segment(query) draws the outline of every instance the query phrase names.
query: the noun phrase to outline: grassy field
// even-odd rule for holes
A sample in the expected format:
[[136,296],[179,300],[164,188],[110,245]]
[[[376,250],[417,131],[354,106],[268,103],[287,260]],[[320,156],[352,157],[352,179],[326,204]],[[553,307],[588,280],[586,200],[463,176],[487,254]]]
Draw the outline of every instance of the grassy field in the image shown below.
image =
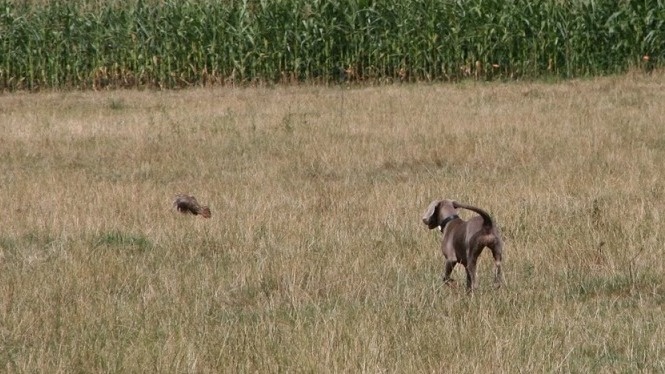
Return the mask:
[[[0,320],[0,372],[370,372],[509,372],[661,372],[665,370],[665,294],[662,219],[665,203],[665,74],[633,75],[552,84],[536,83],[330,87],[222,88],[173,91],[44,92],[0,95]],[[472,297],[465,294],[463,269],[455,270],[458,287],[443,286],[438,233],[427,230],[419,218],[431,200],[445,197],[480,206],[492,213],[505,236],[505,289],[492,289],[492,257],[485,252],[479,264],[480,289]],[[192,193],[212,208],[212,219],[179,215],[171,209],[171,198],[178,192]]]

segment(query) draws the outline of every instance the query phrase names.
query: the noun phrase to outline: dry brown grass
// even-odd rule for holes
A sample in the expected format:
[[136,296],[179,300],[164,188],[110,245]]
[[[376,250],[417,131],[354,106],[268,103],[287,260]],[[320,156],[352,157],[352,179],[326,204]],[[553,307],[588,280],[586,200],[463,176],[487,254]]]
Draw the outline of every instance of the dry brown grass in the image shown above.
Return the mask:
[[[0,237],[0,368],[9,372],[142,372],[553,372],[652,372],[665,370],[663,226],[659,216],[664,207],[665,77],[637,75],[553,84],[523,83],[501,84],[420,85],[356,88],[201,89],[175,92],[20,93],[0,96],[0,205],[3,209]],[[488,209],[499,222],[507,243],[504,267],[508,288],[492,291],[490,255],[480,258],[480,290],[472,297],[441,284],[442,261],[436,233],[426,230],[419,217],[431,199],[449,197]],[[211,220],[176,214],[169,208],[173,194],[190,192],[213,209]],[[463,281],[460,268],[453,276]]]

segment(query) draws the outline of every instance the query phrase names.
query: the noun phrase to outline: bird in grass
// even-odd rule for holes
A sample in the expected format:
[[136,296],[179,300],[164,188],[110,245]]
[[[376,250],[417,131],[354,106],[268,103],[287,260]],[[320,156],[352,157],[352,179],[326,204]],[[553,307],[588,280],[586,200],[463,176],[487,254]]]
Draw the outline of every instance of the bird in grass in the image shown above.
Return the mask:
[[200,215],[206,218],[211,218],[211,212],[208,206],[202,206],[197,200],[194,196],[187,195],[183,194],[176,195],[173,203],[173,207],[183,214],[187,214],[190,213],[194,215]]

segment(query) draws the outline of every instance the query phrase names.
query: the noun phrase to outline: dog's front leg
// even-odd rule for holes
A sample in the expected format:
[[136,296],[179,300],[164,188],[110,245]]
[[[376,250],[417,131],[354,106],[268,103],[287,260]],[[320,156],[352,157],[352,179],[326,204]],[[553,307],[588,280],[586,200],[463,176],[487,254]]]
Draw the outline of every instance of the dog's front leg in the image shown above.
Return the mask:
[[445,266],[443,278],[443,282],[446,284],[452,282],[451,275],[452,272],[457,263],[457,259],[446,259],[445,262]]

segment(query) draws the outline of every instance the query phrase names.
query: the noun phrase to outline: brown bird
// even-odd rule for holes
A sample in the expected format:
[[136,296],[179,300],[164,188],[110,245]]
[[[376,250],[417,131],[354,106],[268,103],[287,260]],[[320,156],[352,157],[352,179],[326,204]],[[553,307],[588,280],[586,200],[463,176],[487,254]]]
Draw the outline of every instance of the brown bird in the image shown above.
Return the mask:
[[200,215],[206,218],[211,218],[211,212],[208,206],[201,206],[194,196],[187,195],[183,194],[176,195],[172,206],[180,212],[184,214],[190,213],[194,215]]

